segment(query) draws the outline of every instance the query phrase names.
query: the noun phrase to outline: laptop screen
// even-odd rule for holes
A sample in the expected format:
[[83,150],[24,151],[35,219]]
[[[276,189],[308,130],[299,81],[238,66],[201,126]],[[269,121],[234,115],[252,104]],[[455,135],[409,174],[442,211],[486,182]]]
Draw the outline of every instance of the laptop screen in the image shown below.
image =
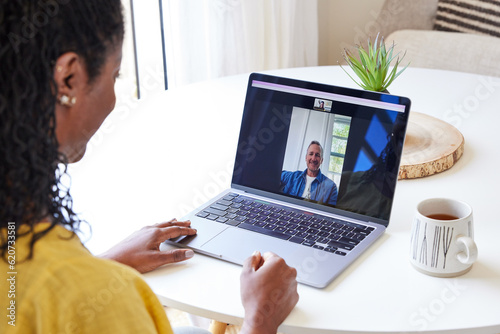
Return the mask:
[[349,213],[353,217],[381,223],[387,226],[392,206],[410,107],[409,99],[397,96],[320,84],[253,73],[250,77],[237,150],[232,182],[235,187],[329,212],[342,214]]

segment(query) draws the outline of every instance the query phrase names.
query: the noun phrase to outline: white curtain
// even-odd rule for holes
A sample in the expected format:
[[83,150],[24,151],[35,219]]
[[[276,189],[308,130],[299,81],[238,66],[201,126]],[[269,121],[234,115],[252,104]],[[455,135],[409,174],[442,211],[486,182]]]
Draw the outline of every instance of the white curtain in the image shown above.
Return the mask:
[[170,87],[223,76],[271,69],[291,67],[314,66],[318,64],[318,17],[317,0],[163,0],[163,14],[168,78]]

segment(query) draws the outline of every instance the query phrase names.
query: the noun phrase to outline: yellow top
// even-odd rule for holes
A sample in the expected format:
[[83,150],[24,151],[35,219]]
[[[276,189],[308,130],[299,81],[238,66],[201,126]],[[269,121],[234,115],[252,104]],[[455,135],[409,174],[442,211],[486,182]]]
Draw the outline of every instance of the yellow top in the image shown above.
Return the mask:
[[[14,249],[10,248],[10,256],[14,253],[16,262],[12,267],[2,259],[0,263],[2,282],[0,286],[0,333],[43,333],[51,334],[88,333],[92,334],[119,333],[173,333],[164,310],[154,293],[137,272],[129,267],[112,261],[94,257],[82,244],[78,237],[61,226],[57,226],[35,243],[33,259],[22,262],[29,250],[27,237],[19,237],[15,239]],[[4,228],[0,232],[5,236],[8,230]],[[42,222],[38,228],[48,225]]]

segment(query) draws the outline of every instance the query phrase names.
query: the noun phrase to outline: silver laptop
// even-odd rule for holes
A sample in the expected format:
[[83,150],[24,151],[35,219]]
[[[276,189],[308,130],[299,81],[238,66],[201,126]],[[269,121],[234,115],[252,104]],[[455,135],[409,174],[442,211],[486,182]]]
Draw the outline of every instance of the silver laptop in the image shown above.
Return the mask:
[[199,231],[195,236],[182,237],[166,242],[234,263],[240,264],[255,251],[271,251],[283,257],[289,265],[297,269],[299,282],[318,288],[324,288],[385,232],[389,222],[410,108],[410,99],[403,97],[253,73],[249,79],[232,179],[231,188],[184,217]]

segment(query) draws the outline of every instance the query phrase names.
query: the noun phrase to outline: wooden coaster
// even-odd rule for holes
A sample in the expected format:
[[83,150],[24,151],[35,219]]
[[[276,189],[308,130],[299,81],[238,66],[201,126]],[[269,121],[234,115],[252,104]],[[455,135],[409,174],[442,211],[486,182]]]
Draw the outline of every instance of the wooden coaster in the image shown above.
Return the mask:
[[450,168],[459,160],[463,153],[464,149],[464,137],[455,127],[443,121],[428,115],[412,111],[411,110],[401,162],[398,179],[409,179],[418,178],[435,174],[446,170]]

